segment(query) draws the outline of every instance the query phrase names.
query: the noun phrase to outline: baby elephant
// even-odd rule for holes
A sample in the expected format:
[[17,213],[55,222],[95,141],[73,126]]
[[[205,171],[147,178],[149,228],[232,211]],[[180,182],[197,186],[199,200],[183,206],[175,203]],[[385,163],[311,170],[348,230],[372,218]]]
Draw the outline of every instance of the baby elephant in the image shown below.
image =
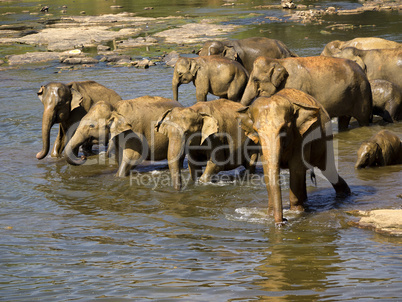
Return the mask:
[[[190,107],[174,108],[166,111],[160,118],[155,128],[157,132],[162,133],[169,138],[168,161],[174,188],[177,190],[181,189],[181,180],[180,163],[184,156],[188,155],[188,166],[192,180],[195,181],[200,177],[199,181],[204,183],[211,181],[211,177],[221,171],[234,169],[242,165],[247,168],[249,172],[253,173],[260,148],[249,139],[238,126],[237,118],[237,110],[243,108],[242,104],[224,99],[219,99],[208,102],[203,102],[197,103]],[[204,172],[201,170],[205,167]]]
[[358,169],[367,167],[378,166],[383,166],[397,164],[402,164],[402,143],[399,137],[395,134],[387,130],[382,130],[367,141],[362,143],[357,153],[358,157],[355,167]]
[[207,101],[207,94],[210,93],[219,97],[229,99],[233,101],[240,101],[248,80],[248,73],[240,63],[220,56],[215,55],[213,56],[204,56],[193,58],[180,57],[176,63],[172,83],[174,100],[178,101],[178,89],[181,84],[186,84],[192,81],[196,89],[196,96],[197,102]]
[[402,120],[402,91],[394,84],[385,80],[378,79],[370,81],[370,84],[372,92],[373,102],[373,114],[378,115],[382,117],[384,121],[392,123],[393,122]]
[[73,136],[66,146],[65,156],[68,163],[74,165],[80,165],[85,163],[86,158],[78,158],[78,149],[86,142],[96,141],[101,144],[105,144],[109,142],[109,150],[115,148],[119,166],[117,176],[121,177],[128,176],[131,168],[133,168],[144,160],[159,161],[167,158],[168,144],[168,139],[163,135],[154,131],[154,125],[158,119],[166,110],[181,106],[178,102],[160,97],[144,96],[130,100],[123,100],[119,102],[114,106],[102,101],[95,104],[83,118]]

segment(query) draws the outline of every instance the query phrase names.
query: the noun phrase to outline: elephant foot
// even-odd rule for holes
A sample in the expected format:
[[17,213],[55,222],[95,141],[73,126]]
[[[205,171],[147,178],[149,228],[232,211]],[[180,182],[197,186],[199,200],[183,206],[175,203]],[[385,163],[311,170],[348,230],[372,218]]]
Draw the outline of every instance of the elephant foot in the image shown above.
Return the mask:
[[284,217],[282,222],[275,222],[275,227],[280,228],[285,225],[285,224],[289,221],[285,218]]
[[304,207],[301,205],[291,205],[290,208],[291,211],[304,212]]

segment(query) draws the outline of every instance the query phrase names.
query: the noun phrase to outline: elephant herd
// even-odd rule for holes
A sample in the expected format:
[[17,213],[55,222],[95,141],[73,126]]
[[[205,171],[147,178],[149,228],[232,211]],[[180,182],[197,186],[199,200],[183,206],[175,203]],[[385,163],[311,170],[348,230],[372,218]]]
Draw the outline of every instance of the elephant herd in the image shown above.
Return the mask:
[[[289,169],[290,181],[290,209],[302,211],[306,196],[306,171],[317,167],[334,187],[338,196],[350,195],[350,188],[335,168],[331,119],[337,117],[339,130],[347,130],[351,118],[355,118],[360,126],[367,126],[372,122],[373,114],[381,116],[387,123],[402,120],[402,44],[378,38],[357,38],[348,42],[334,41],[328,43],[321,55],[313,57],[299,57],[278,40],[260,37],[246,39],[206,42],[195,58],[180,57],[175,65],[172,82],[173,100],[163,97],[145,96],[125,101],[114,91],[94,81],[74,82],[67,84],[53,82],[41,87],[37,95],[44,106],[42,125],[43,149],[35,156],[42,160],[50,151],[50,127],[59,122],[59,131],[51,153],[55,157],[61,157],[63,152],[68,164],[79,165],[84,164],[93,144],[108,145],[107,155],[114,152],[119,165],[117,176],[122,177],[129,175],[131,169],[145,160],[157,161],[167,159],[173,187],[179,191],[182,187],[181,170],[186,156],[192,181],[208,182],[218,172],[244,166],[248,173],[254,173],[259,154],[268,193],[268,208],[278,225],[284,223],[279,174],[281,168]],[[358,151],[356,168],[402,163],[402,143],[399,137],[385,129],[363,144]],[[197,103],[189,107],[182,106],[178,101],[178,86],[191,82],[195,85]],[[218,96],[217,100],[207,101],[208,93]],[[79,156],[80,146],[84,155]]]

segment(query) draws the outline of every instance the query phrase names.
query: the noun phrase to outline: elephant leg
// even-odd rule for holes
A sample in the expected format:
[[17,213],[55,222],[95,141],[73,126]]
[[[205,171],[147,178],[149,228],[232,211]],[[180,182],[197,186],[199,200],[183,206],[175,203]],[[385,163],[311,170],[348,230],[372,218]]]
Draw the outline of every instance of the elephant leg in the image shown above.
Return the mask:
[[219,172],[219,166],[211,160],[208,160],[206,167],[203,174],[202,175],[199,180],[201,182],[206,183],[211,181],[211,176]]
[[307,200],[306,179],[306,170],[300,166],[295,167],[289,167],[290,177],[290,190],[289,194],[290,206],[290,210],[300,211],[304,211],[303,203]]
[[339,117],[338,118],[338,131],[344,131],[348,129],[349,123],[351,119],[351,117],[349,116],[341,116]]
[[188,165],[189,170],[192,181],[194,181],[195,182],[200,176],[201,178],[202,172],[202,166],[193,164],[189,162]]
[[351,191],[348,185],[344,179],[339,175],[335,164],[335,161],[333,153],[333,149],[328,148],[327,151],[327,157],[326,161],[325,170],[321,169],[324,167],[318,167],[321,171],[322,173],[332,185],[336,192],[337,196],[347,196],[351,194]]
[[65,133],[61,124],[60,123],[58,134],[54,143],[54,145],[51,154],[52,157],[61,157],[61,155],[64,149],[66,142],[66,138]]
[[123,150],[121,158],[121,162],[119,163],[119,167],[118,171],[116,175],[119,177],[125,177],[129,175],[130,174],[130,170],[134,168],[139,164],[142,162],[141,154],[138,152],[134,150],[127,148]]
[[227,93],[227,97],[228,99],[233,101],[238,102],[241,100],[242,94],[236,86],[232,84],[229,88]]
[[125,141],[124,148],[120,150],[121,154],[119,154],[119,168],[117,174],[118,177],[124,177],[129,175],[131,169],[135,168],[139,164],[146,158],[147,154],[142,154],[143,150],[142,145],[143,142],[137,138],[132,138]]

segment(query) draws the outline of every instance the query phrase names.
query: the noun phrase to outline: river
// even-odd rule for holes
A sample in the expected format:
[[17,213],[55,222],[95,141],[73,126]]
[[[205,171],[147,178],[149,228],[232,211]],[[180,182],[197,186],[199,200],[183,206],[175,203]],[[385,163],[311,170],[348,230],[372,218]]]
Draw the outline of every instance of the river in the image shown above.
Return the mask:
[[[133,171],[131,177],[119,179],[114,176],[118,166],[101,156],[92,160],[100,163],[77,167],[68,165],[65,160],[48,157],[40,161],[34,157],[41,148],[41,122],[43,107],[36,95],[40,86],[51,81],[67,82],[85,80],[94,80],[116,91],[125,99],[148,95],[172,97],[171,84],[173,69],[161,64],[146,70],[100,64],[95,67],[57,73],[58,63],[28,66],[0,71],[0,193],[0,301],[311,301],[402,301],[402,240],[350,226],[349,222],[357,219],[345,213],[353,209],[368,210],[382,208],[401,209],[402,165],[355,171],[356,152],[362,141],[385,128],[402,136],[402,123],[384,125],[378,121],[370,127],[359,128],[355,125],[348,131],[334,135],[339,173],[348,183],[353,193],[349,198],[338,200],[328,181],[318,176],[317,188],[308,180],[308,200],[305,214],[288,211],[288,185],[283,186],[285,214],[289,221],[283,228],[275,228],[273,219],[266,216],[267,196],[260,166],[257,173],[261,177],[246,182],[239,170],[225,173],[216,183],[187,185],[182,192],[177,192],[167,185],[169,174],[166,164],[144,165]],[[402,42],[402,16],[396,12],[372,12],[356,15],[325,17],[338,22],[361,25],[349,30],[336,30],[329,35],[324,25],[305,25],[297,23],[268,21],[264,16],[283,16],[282,10],[267,11],[254,8],[247,0],[244,5],[221,7],[222,1],[175,1],[168,7],[159,1],[115,1],[88,1],[87,5],[70,3],[70,14],[86,9],[87,14],[109,13],[109,5],[121,4],[124,11],[137,12],[141,15],[162,16],[181,10],[181,14],[198,17],[205,15],[257,14],[254,18],[235,19],[244,28],[228,37],[235,38],[259,35],[279,39],[301,56],[318,55],[329,41],[337,39],[346,40],[361,36],[376,36]],[[18,13],[18,9],[36,7],[38,2],[1,2],[1,12],[17,10],[17,14],[0,16],[1,24],[10,23],[26,15]],[[181,85],[179,93],[184,105],[192,105],[195,100],[195,88],[191,85]],[[321,2],[323,6],[334,5],[347,8],[360,6],[356,1]],[[144,11],[144,6],[154,6],[154,10]],[[53,127],[51,142],[55,137],[57,127]],[[254,5],[268,3],[256,0]],[[281,173],[287,179],[287,170]],[[189,177],[186,169],[183,177]]]

